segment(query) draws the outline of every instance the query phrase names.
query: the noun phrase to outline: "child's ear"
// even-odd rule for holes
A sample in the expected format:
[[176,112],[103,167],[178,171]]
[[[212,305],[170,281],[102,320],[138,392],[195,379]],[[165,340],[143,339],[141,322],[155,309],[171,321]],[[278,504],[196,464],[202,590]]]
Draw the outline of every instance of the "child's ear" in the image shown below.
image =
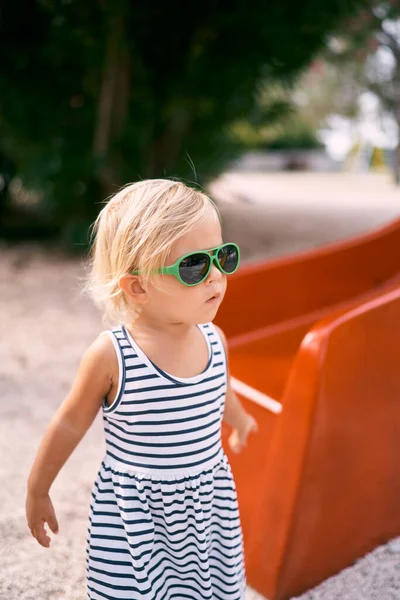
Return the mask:
[[142,282],[140,277],[136,275],[122,275],[119,280],[119,287],[124,291],[127,296],[137,303],[143,304],[147,298],[147,292],[143,286]]

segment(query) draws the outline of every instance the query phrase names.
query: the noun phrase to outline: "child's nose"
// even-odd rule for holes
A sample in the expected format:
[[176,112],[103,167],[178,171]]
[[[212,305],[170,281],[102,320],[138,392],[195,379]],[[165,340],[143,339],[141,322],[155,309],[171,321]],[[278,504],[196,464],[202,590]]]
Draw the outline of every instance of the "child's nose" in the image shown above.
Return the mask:
[[217,281],[222,278],[222,273],[216,266],[214,261],[212,261],[212,264],[210,272],[208,276],[207,281]]

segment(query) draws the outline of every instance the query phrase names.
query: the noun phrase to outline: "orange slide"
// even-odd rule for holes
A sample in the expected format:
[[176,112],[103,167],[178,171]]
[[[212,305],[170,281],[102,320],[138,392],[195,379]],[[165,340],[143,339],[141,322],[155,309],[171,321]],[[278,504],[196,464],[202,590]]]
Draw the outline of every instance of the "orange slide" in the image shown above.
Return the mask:
[[229,454],[237,483],[244,534],[248,584],[270,600],[286,600],[307,590],[350,564],[377,545],[400,534],[399,492],[400,484],[400,224],[400,220],[374,233],[294,257],[244,267],[230,279],[223,307],[216,320],[228,336],[232,382],[244,405],[259,420],[260,432],[250,440],[248,448],[238,456]]

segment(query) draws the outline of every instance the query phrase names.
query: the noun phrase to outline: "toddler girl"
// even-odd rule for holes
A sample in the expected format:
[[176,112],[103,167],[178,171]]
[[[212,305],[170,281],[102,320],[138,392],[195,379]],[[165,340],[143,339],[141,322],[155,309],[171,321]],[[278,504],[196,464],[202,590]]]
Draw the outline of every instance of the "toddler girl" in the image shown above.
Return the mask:
[[221,445],[221,419],[233,427],[229,445],[238,452],[246,443],[249,433],[257,429],[255,421],[241,406],[230,385],[224,333],[212,323],[225,294],[227,278],[239,265],[239,248],[233,243],[223,243],[217,208],[206,195],[179,182],[167,180],[147,180],[123,188],[103,207],[95,223],[91,273],[86,288],[113,326],[100,333],[84,353],[74,383],[46,431],[29,475],[26,505],[28,525],[33,535],[44,548],[51,545],[44,523],[56,534],[58,526],[49,491],[55,477],[102,408],[107,450],[92,489],[87,546],[87,591],[89,599],[204,600],[243,600],[246,595],[242,536],[235,486],[228,462]]

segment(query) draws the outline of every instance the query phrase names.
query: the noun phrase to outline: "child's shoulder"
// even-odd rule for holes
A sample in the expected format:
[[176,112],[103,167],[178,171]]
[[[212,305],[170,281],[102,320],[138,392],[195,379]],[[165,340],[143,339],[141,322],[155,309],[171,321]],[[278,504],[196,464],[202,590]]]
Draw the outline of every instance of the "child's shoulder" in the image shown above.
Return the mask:
[[97,336],[86,348],[81,357],[80,362],[74,382],[66,400],[71,406],[84,404],[90,412],[92,408],[97,410],[98,406],[110,392],[113,388],[118,372],[118,365],[112,343],[109,337],[100,332]]
[[112,379],[115,374],[118,374],[118,361],[112,340],[105,329],[97,335],[97,336],[86,349],[83,356],[83,360],[95,371],[99,374],[102,372]]

